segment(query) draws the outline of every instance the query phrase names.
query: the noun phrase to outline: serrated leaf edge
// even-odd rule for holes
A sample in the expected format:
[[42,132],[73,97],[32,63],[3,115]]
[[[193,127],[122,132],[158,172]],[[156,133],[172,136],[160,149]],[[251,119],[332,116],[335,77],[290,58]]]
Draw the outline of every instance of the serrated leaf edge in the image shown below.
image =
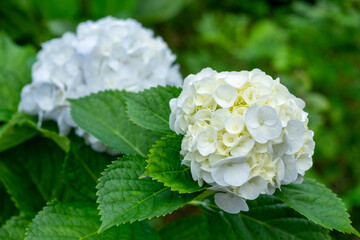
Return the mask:
[[[128,101],[134,101],[134,100],[129,98],[127,94],[125,94],[126,106],[126,112],[129,116],[129,120],[133,123],[140,127],[153,131],[166,134],[170,134],[173,133],[170,129],[170,127],[169,130],[157,130],[149,128],[146,127],[134,121],[129,112],[129,106]],[[161,89],[165,90],[168,87],[172,89],[170,90],[177,89],[182,89],[182,88],[174,86],[167,85],[165,86],[160,86],[160,85],[156,87],[152,87],[148,89],[145,89],[136,93],[129,92],[131,93],[129,94],[135,94],[144,92],[149,91],[153,91],[153,89]],[[154,113],[154,115],[159,116],[159,120],[160,119],[168,124],[169,124],[169,121],[167,120],[163,120],[163,118],[154,112],[152,111],[150,111]],[[128,91],[127,93],[129,93]]]
[[[355,235],[360,237],[360,233],[351,225],[352,221],[351,222],[350,216],[342,200],[338,197],[336,193],[335,193],[329,189],[323,184],[318,182],[315,180],[311,178],[308,178],[308,180],[310,180],[314,181],[314,183],[323,187],[331,194],[338,199],[342,207],[345,211],[348,218],[349,223],[352,230],[353,231],[344,231],[336,229],[337,231],[348,234],[355,234]],[[276,198],[283,202],[291,208],[298,212],[309,220],[323,227],[332,231],[334,228],[326,226],[320,223],[319,222],[309,218],[302,213],[303,212],[296,209],[291,205],[282,200],[281,198],[275,195],[274,195]]]
[[[124,90],[120,90],[108,89],[110,90],[99,91],[83,97],[75,99],[68,99],[66,100],[70,102],[70,114],[73,119],[73,111],[71,105],[73,102],[78,101],[82,101],[86,98],[89,98],[96,95],[103,93],[108,93],[106,92],[114,93],[118,93],[123,94],[124,100],[125,100],[125,104],[126,105],[126,93],[128,93]],[[136,152],[141,156],[146,158],[146,154],[142,152],[139,148],[135,146],[125,138],[121,135],[118,134],[118,131],[113,131],[113,133],[121,139],[127,144]],[[106,126],[109,126],[109,129],[113,130],[113,128],[106,123],[104,122],[100,119],[98,119],[99,121],[100,122]],[[127,109],[127,106],[126,106],[125,106],[125,110]],[[127,111],[124,112],[128,113],[127,112]]]
[[[154,218],[163,217],[167,215],[172,213],[178,209],[184,206],[193,200],[193,199],[190,200],[180,207],[172,211],[165,214],[156,215],[152,217],[144,218],[140,218],[136,220],[122,222],[122,223],[106,226],[103,225],[103,221],[102,220],[103,218],[101,214],[100,203],[97,197],[96,203],[98,203],[97,210],[99,210],[101,225],[99,228],[97,233],[101,233],[115,225],[116,226],[127,223],[139,222],[145,220],[150,220]],[[101,179],[105,174],[107,172],[106,170],[114,163],[122,159],[124,157],[119,157],[118,159],[111,162],[111,164],[107,165],[106,169],[100,174],[102,175],[99,179],[99,184],[97,184],[96,189],[98,189],[97,193],[96,191],[96,196],[100,197],[99,196],[98,194],[100,189],[99,186],[100,185]],[[164,191],[170,187],[167,186],[163,186],[165,187],[160,190],[162,191],[158,191],[156,192],[160,192]],[[136,155],[123,155],[126,156],[134,156],[139,157]],[[148,198],[149,197],[145,198],[148,199]]]
[[[145,174],[149,173],[149,176],[154,180],[155,180],[160,183],[164,184],[164,186],[170,187],[171,191],[176,191],[180,193],[181,194],[189,193],[193,193],[202,191],[206,190],[206,187],[200,187],[202,188],[196,191],[183,191],[174,187],[173,187],[169,184],[166,183],[162,181],[156,177],[151,175],[148,169],[148,167],[150,163],[150,155],[152,155],[154,148],[155,145],[157,145],[157,143],[166,139],[169,137],[173,137],[177,135],[174,133],[168,135],[163,137],[155,142],[152,146],[152,147],[149,151],[148,158],[146,159],[147,165],[145,168],[147,170],[139,177],[141,177]],[[181,171],[185,171],[191,168],[189,167],[188,167]]]

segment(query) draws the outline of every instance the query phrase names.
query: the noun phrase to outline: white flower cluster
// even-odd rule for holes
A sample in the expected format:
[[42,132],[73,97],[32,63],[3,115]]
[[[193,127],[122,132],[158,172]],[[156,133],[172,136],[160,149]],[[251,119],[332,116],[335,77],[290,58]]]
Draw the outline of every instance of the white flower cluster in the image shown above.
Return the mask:
[[307,128],[308,120],[307,113],[303,111],[305,104],[302,100],[291,94],[286,87],[281,84],[278,79],[274,80],[263,72],[257,69],[251,71],[231,72],[217,72],[207,67],[195,75],[189,75],[184,81],[183,90],[179,97],[171,100],[170,128],[178,134],[184,134],[181,153],[184,157],[183,164],[190,167],[193,179],[201,185],[205,182],[211,185],[211,189],[222,192],[215,194],[215,203],[222,209],[231,213],[248,210],[245,199],[255,199],[261,194],[271,194],[283,184],[288,184],[294,182],[300,183],[305,172],[311,167],[315,144],[313,140],[313,132]]
[[61,135],[67,135],[72,127],[75,127],[78,135],[83,137],[96,151],[111,151],[94,137],[79,129],[71,119],[67,98],[77,98],[106,89],[115,89],[131,91],[138,91],[159,85],[181,85],[181,76],[177,65],[173,65],[176,58],[161,37],[155,37],[151,30],[143,28],[140,23],[132,19],[120,20],[110,17],[106,17],[95,22],[89,21],[80,24],[77,29],[76,34],[66,32],[61,38],[51,40],[43,44],[41,49],[37,56],[37,60],[32,69],[32,83],[25,86],[22,91],[19,110],[30,114],[39,116],[39,122],[50,119],[56,121]]

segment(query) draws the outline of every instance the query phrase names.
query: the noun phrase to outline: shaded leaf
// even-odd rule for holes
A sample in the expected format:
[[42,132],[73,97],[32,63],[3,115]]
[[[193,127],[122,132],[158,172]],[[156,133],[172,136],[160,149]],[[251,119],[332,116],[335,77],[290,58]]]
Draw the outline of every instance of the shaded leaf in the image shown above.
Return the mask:
[[209,238],[210,240],[221,239],[231,239],[268,240],[272,239],[293,240],[329,240],[331,239],[328,234],[328,230],[312,222],[290,208],[285,204],[281,202],[272,196],[262,195],[255,200],[248,202],[249,208],[249,212],[240,212],[240,214],[234,215],[222,212],[215,205],[213,208],[211,204],[205,207],[202,207],[206,217],[211,238]]
[[18,145],[39,134],[54,141],[63,151],[68,152],[70,147],[70,142],[68,138],[64,136],[60,136],[57,132],[58,131],[55,122],[49,121],[43,122],[42,127],[38,127],[36,122],[36,118],[21,112],[17,112],[12,116],[11,120],[0,128],[0,152],[7,150]]
[[18,215],[19,213],[11,199],[9,194],[7,193],[5,188],[1,182],[0,183],[0,226],[4,224],[6,220],[10,219],[11,216]]
[[110,15],[118,17],[131,16],[134,9],[138,3],[138,0],[124,0],[120,1],[116,0],[93,0],[89,2],[89,7],[90,15],[94,18],[100,18],[105,16]]
[[97,231],[100,225],[98,214],[95,204],[84,202],[63,204],[56,201],[53,201],[40,212],[34,219],[32,223],[27,230],[26,235],[26,240],[41,240],[45,239],[50,240],[60,240],[58,239],[74,240],[91,239],[96,240],[100,239],[105,240],[121,239],[128,240],[139,240],[148,239],[155,240],[159,239],[156,233],[144,223],[125,224],[107,230],[101,233]]
[[96,200],[96,186],[99,182],[98,180],[102,172],[111,161],[117,157],[105,153],[101,153],[93,151],[90,146],[86,146],[83,139],[74,136],[72,139],[71,149],[66,158],[63,169],[65,181],[72,190],[76,193],[76,197],[79,198],[91,200]]
[[22,212],[32,215],[38,211],[49,201],[55,197],[60,197],[64,188],[62,181],[61,171],[63,162],[65,155],[61,149],[51,141],[38,137],[30,141],[4,152],[0,154],[0,179],[17,207]]
[[41,2],[35,1],[31,1],[38,10],[40,12],[44,19],[66,19],[70,18],[70,19],[75,17],[79,14],[80,10],[80,3],[79,1],[67,0],[60,1],[52,0],[42,0]]
[[0,152],[2,152],[18,145],[32,138],[38,134],[38,131],[32,127],[26,126],[22,126],[23,121],[20,116],[19,118],[19,113],[13,115],[9,122],[5,124],[0,127]]
[[160,229],[159,234],[162,240],[167,240],[210,240],[210,235],[208,227],[206,220],[203,216],[192,216],[188,217],[182,218]]
[[20,93],[22,88],[26,83],[30,82],[30,76],[32,60],[35,55],[35,50],[31,47],[26,47],[18,46],[11,41],[9,37],[4,34],[0,33],[0,121],[6,121],[10,119],[13,113],[17,111],[17,107],[20,100]]
[[176,16],[190,1],[186,0],[180,0],[172,2],[173,1],[161,0],[143,0],[138,6],[135,12],[135,15],[142,21],[144,21],[159,22],[168,20]]

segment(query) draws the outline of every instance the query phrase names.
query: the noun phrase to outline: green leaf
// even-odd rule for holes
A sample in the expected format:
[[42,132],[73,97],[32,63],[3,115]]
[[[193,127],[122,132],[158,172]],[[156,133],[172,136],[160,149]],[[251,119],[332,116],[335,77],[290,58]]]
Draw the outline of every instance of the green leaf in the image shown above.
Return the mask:
[[188,217],[182,218],[162,228],[159,232],[161,239],[166,240],[209,240],[210,238],[209,230],[207,222],[203,216],[192,216]]
[[335,229],[341,232],[352,233],[360,236],[360,234],[351,226],[351,222],[344,206],[340,199],[326,187],[312,179],[305,179],[302,184],[293,184],[282,186],[281,191],[278,190],[275,194],[276,197],[309,219],[331,230]]
[[160,240],[159,234],[155,232],[146,222],[147,221],[141,221],[143,222],[138,222],[122,224],[116,227],[113,227],[105,231],[107,238],[103,238],[106,240],[106,239],[111,240],[117,239],[126,240]]
[[13,147],[18,145],[32,138],[38,134],[38,131],[32,127],[25,126],[21,126],[23,122],[19,116],[19,113],[15,113],[12,117],[9,122],[5,124],[0,127],[0,152],[2,152]]
[[77,125],[100,140],[103,143],[121,153],[128,154],[135,154],[145,157],[154,142],[161,137],[161,134],[149,131],[138,126],[131,122],[126,114],[125,91],[105,91],[82,98],[74,100],[70,100],[71,104],[71,114],[73,119]]
[[105,16],[109,15],[117,17],[131,16],[133,12],[134,9],[138,3],[138,0],[124,0],[120,1],[116,0],[93,0],[89,2],[89,9],[91,17],[92,18],[101,18]]
[[163,240],[178,240],[182,239],[195,240],[216,240],[220,239],[233,240],[241,239],[258,240],[279,240],[329,240],[328,230],[310,221],[289,207],[272,196],[263,195],[253,201],[248,201],[250,212],[242,212],[237,215],[228,214],[221,211],[212,203],[206,202],[198,202],[204,212],[204,216],[194,216],[181,219],[162,228],[159,233]]
[[70,147],[70,142],[68,138],[64,136],[60,136],[57,132],[57,128],[55,122],[49,121],[43,122],[43,127],[38,127],[36,122],[36,118],[25,114],[21,112],[16,112],[12,117],[8,123],[0,127],[0,153],[6,150],[16,146],[30,139],[39,134],[54,141],[60,147],[66,152],[68,152]]
[[25,126],[29,126],[36,129],[40,134],[42,136],[46,138],[50,139],[60,147],[64,152],[68,152],[70,149],[70,141],[67,137],[59,135],[58,133],[58,129],[56,123],[53,121],[47,121],[43,122],[41,127],[38,127],[34,121],[25,121],[23,125]]
[[[209,239],[214,240],[221,238],[229,240],[237,240],[241,230],[233,226],[232,225],[227,217],[228,217],[226,213],[220,212],[212,212],[206,211],[204,208],[204,213],[208,227],[208,230],[210,237]],[[242,239],[252,239],[250,238],[239,238]]]
[[4,224],[11,216],[18,215],[19,213],[11,199],[10,195],[7,193],[5,188],[1,182],[0,183],[0,226]]
[[126,101],[128,108],[128,113],[130,116],[130,120],[131,120],[140,126],[152,130],[166,132],[170,132],[169,125],[169,117],[171,112],[169,102],[173,98],[178,97],[182,89],[180,88],[169,86],[164,87],[160,86],[159,87],[148,89],[138,93],[126,94]]
[[142,22],[146,21],[155,22],[159,22],[166,21],[176,16],[185,6],[191,2],[192,1],[186,0],[169,1],[167,0],[144,0],[139,4],[138,4],[137,8],[134,14]]
[[26,235],[26,240],[66,240],[80,240],[85,239],[92,240],[96,240],[100,239],[105,240],[121,239],[128,240],[141,240],[146,239],[157,240],[159,239],[156,233],[144,223],[125,224],[120,226],[111,228],[104,232],[98,234],[98,229],[100,225],[98,214],[95,204],[84,202],[63,204],[56,201],[53,201],[40,212],[34,219],[32,223],[27,230]]
[[23,216],[14,216],[6,222],[0,229],[0,239],[13,240],[23,240],[25,237],[25,231],[30,222],[30,218]]
[[100,153],[93,150],[88,146],[86,146],[83,139],[74,136],[72,139],[71,149],[67,156],[65,160],[63,172],[64,174],[64,180],[68,185],[76,193],[76,197],[89,200],[96,200],[96,186],[99,182],[98,180],[102,172],[106,167],[115,157],[105,153]]
[[80,3],[79,1],[67,0],[60,1],[54,0],[43,0],[40,2],[36,1],[32,1],[32,2],[37,9],[41,14],[44,19],[71,19],[77,17],[80,12]]
[[20,93],[22,88],[26,83],[30,82],[30,74],[31,70],[30,67],[32,63],[33,58],[35,54],[35,50],[31,47],[24,47],[18,46],[12,42],[10,38],[4,34],[0,33],[0,121],[6,121],[10,119],[13,113],[17,111],[17,107],[20,100]]
[[249,212],[242,212],[236,215],[225,213],[218,210],[216,206],[208,205],[204,204],[202,208],[207,219],[209,232],[211,237],[209,240],[223,239],[234,240],[238,239],[261,240],[281,239],[282,240],[327,240],[331,239],[328,234],[328,230],[312,222],[290,208],[285,204],[281,202],[272,196],[266,195],[262,195],[255,200],[248,202],[249,208]]
[[96,187],[100,190],[97,193],[102,224],[100,229],[103,230],[115,225],[142,220],[165,215],[181,207],[196,197],[197,194],[180,194],[177,192],[172,192],[169,187],[165,186],[161,183],[154,181],[149,178],[145,178],[139,179],[139,176],[144,172],[146,164],[145,158],[138,156],[126,156],[121,159],[112,163],[105,171],[100,179],[100,184]]
[[150,151],[150,152],[146,174],[149,174],[152,178],[161,182],[166,186],[170,187],[172,191],[178,191],[181,193],[190,193],[200,191],[206,188],[204,187],[199,187],[198,183],[193,180],[189,167],[181,164],[182,157],[180,154],[181,147],[181,143],[183,136],[177,135],[169,135],[156,142],[156,143]]
[[61,171],[65,154],[60,148],[51,141],[38,137],[30,141],[4,152],[0,154],[0,179],[17,207],[20,211],[32,216],[43,207],[47,201],[49,201],[55,197],[60,197],[64,189],[62,182],[62,178]]

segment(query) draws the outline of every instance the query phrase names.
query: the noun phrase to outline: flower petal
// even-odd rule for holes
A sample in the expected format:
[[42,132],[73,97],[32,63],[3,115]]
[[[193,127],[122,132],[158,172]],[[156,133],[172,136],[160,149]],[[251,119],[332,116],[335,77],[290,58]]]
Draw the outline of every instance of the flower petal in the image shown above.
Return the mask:
[[230,193],[216,193],[214,196],[214,200],[217,206],[224,211],[233,214],[239,213],[241,211],[248,211],[249,209],[245,201],[240,197]]
[[255,177],[251,179],[246,183],[241,186],[240,189],[241,196],[245,198],[246,199],[252,200],[257,198],[260,194],[260,193],[266,189],[267,185],[267,184],[266,180],[261,177]]
[[244,128],[244,121],[242,117],[242,116],[237,115],[239,116],[231,116],[225,119],[224,126],[227,132],[234,134],[240,133]]
[[240,186],[246,182],[248,181],[250,170],[250,166],[246,163],[242,163],[240,164],[236,164],[228,166],[227,167],[225,172],[224,173],[224,180],[228,185],[235,186]]
[[257,112],[260,107],[261,106],[255,105],[252,106],[246,110],[245,115],[245,123],[247,127],[253,129],[259,127],[258,116],[257,117]]
[[301,170],[306,171],[311,168],[313,164],[312,159],[307,153],[303,153],[305,154],[302,154],[298,157],[296,161],[297,163],[297,167]]
[[211,128],[201,132],[198,136],[197,147],[200,154],[204,156],[206,156],[212,153],[216,150],[216,143],[217,137],[215,129]]
[[213,95],[214,99],[218,105],[224,108],[227,108],[232,106],[236,100],[237,98],[237,90],[231,86],[226,84],[223,84],[218,87]]
[[236,135],[238,134],[233,134],[226,132],[223,136],[223,142],[226,146],[231,147],[232,147],[238,144],[239,140],[238,136]]
[[271,126],[262,126],[261,130],[263,134],[263,137],[268,140],[273,140],[277,138],[281,135],[282,130],[282,126],[281,121],[277,121],[277,123]]
[[257,114],[258,121],[264,122],[267,126],[272,126],[276,124],[279,120],[278,116],[274,108],[273,108],[269,106],[265,105],[266,106],[262,106],[258,109]]
[[285,129],[287,136],[289,140],[296,140],[302,137],[303,134],[305,130],[304,124],[300,121],[296,120],[289,120]]
[[249,77],[249,73],[246,71],[242,71],[240,72],[231,72],[226,76],[225,81],[227,83],[233,87],[239,89],[248,81]]
[[213,178],[215,183],[221,186],[228,186],[228,185],[224,180],[224,176],[226,169],[227,168],[221,167],[217,168],[214,168],[211,173],[212,178]]
[[296,161],[294,157],[289,155],[285,155],[283,158],[283,162],[285,167],[285,175],[283,181],[286,184],[290,183],[296,180],[298,176],[297,166],[296,165]]
[[303,140],[301,137],[300,139],[294,140],[287,140],[288,148],[286,152],[286,154],[290,155],[295,153],[299,151],[303,145]]
[[250,152],[253,147],[255,143],[255,141],[247,136],[242,136],[239,141],[238,145],[231,150],[231,155],[236,156],[245,156]]

